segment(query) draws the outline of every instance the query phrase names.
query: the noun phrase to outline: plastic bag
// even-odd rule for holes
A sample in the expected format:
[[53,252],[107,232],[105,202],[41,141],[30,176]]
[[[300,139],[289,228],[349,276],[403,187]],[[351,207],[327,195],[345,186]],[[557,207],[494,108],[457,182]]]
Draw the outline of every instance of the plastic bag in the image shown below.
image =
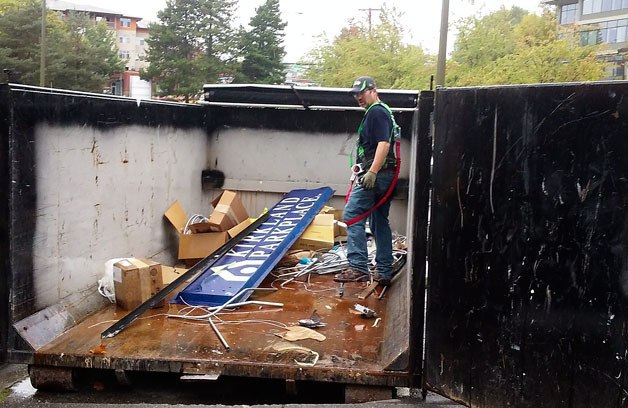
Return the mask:
[[105,271],[104,275],[98,282],[98,291],[102,296],[106,298],[112,303],[116,303],[115,295],[115,291],[113,277],[113,265],[116,263],[126,258],[114,258],[105,262]]

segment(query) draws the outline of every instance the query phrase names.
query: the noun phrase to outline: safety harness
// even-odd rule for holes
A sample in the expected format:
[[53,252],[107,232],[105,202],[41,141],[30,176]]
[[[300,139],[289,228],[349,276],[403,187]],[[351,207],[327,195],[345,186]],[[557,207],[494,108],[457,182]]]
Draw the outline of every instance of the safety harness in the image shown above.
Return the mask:
[[[395,172],[391,183],[385,195],[370,209],[364,213],[344,222],[349,226],[356,223],[367,217],[376,209],[387,201],[392,194],[396,185],[399,175],[401,162],[400,151],[400,138],[401,130],[396,122],[392,111],[388,105],[380,101],[373,104],[368,108],[358,128],[357,153],[358,158],[364,160],[365,153],[363,147],[359,143],[360,137],[367,114],[374,106],[379,105],[385,108],[391,116],[392,126],[390,138],[390,149],[382,168],[388,165],[390,156],[394,157],[395,167]],[[355,170],[350,182],[349,189],[347,193],[345,203],[347,203],[353,187],[353,183],[357,180]],[[350,158],[351,169],[354,169],[353,160],[353,151]],[[373,159],[370,159],[371,164]]]

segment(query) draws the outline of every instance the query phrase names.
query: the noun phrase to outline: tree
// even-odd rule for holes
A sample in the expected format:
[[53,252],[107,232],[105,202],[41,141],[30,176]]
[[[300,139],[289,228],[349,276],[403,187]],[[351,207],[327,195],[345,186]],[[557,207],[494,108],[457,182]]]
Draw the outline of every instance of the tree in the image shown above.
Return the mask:
[[509,11],[502,6],[499,10],[481,18],[475,16],[462,20],[458,28],[458,35],[451,58],[453,62],[470,67],[476,67],[485,65],[514,51],[516,45],[513,29],[528,12],[518,7],[512,7]]
[[108,29],[105,22],[94,22],[87,13],[71,13],[66,16],[62,30],[53,31],[50,36],[49,47],[49,61],[46,75],[49,82],[56,86],[68,89],[96,92],[102,92],[104,86],[112,75],[124,71],[124,62],[119,58],[113,35]]
[[[456,50],[453,55],[447,80],[448,85],[461,86],[559,82],[586,81],[599,80],[603,75],[604,63],[595,58],[599,47],[581,47],[574,39],[574,33],[557,33],[555,15],[546,10],[541,16],[533,14],[522,15],[514,7],[510,12],[502,9],[481,19],[470,19],[459,40],[461,44],[456,43]],[[505,37],[509,41],[502,41]]]
[[[49,12],[46,17],[47,21],[46,73],[47,83],[61,88],[86,91],[102,92],[103,87],[111,75],[122,70],[123,64],[117,55],[114,45],[114,38],[103,23],[98,24],[86,15],[69,15],[67,19],[61,20],[55,12]],[[8,6],[0,16],[0,68],[12,70],[12,79],[26,84],[39,85],[40,53],[41,2],[37,0],[14,0],[14,6]]]
[[20,2],[20,0],[0,0],[0,15],[1,15],[5,14],[8,10],[12,9],[18,6]]
[[12,71],[11,80],[18,81],[28,84],[39,84],[39,76],[41,7],[36,0],[20,1],[13,6],[7,6],[0,18],[0,68]]
[[149,68],[141,72],[141,78],[155,81],[158,85],[158,93],[162,95],[172,95],[183,96],[188,100],[191,96],[199,93],[204,83],[215,82],[219,74],[226,68],[226,63],[232,59],[233,40],[231,34],[235,0],[167,0],[165,9],[157,13],[161,23],[150,24],[151,37],[147,40],[149,47],[147,59],[150,64]]
[[256,8],[256,13],[251,19],[249,24],[251,29],[243,34],[242,43],[243,58],[241,71],[246,81],[256,83],[262,83],[275,84],[283,82],[285,74],[282,60],[285,55],[285,50],[282,44],[286,23],[282,21],[279,6],[279,0],[267,0],[262,5]]
[[403,30],[399,22],[400,14],[394,9],[383,8],[377,25],[369,27],[366,21],[351,21],[348,27],[343,28],[331,43],[324,42],[310,52],[308,58],[313,67],[309,72],[310,77],[325,86],[340,87],[347,87],[360,75],[370,75],[376,80],[380,88],[426,89],[429,85],[430,76],[435,70],[435,57],[428,54],[419,46],[402,44]]

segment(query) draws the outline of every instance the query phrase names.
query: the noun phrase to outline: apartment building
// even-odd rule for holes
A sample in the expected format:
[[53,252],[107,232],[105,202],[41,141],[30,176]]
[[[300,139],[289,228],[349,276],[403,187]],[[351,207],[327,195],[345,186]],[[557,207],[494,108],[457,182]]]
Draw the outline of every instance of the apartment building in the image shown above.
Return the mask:
[[626,79],[627,74],[625,70],[626,61],[628,57],[628,0],[548,0],[544,3],[557,6],[557,17],[560,25],[576,25],[580,45],[593,45],[603,43],[607,45],[606,50],[599,56],[610,63],[607,73],[607,79]]
[[150,82],[141,80],[139,76],[139,71],[148,66],[148,62],[144,60],[148,48],[146,40],[149,36],[148,24],[140,17],[128,16],[118,12],[98,7],[57,0],[47,0],[47,7],[66,15],[72,12],[88,13],[95,21],[104,21],[110,30],[114,32],[120,58],[125,62],[125,71],[115,75],[106,91],[113,94],[141,98],[150,98],[152,94]]

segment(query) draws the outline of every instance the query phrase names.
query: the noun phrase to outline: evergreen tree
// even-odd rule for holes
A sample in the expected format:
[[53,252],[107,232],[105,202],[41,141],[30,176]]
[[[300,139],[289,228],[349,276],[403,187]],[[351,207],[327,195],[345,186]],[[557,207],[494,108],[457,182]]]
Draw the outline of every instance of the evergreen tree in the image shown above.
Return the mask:
[[174,95],[183,96],[188,100],[191,96],[199,93],[204,83],[216,82],[218,76],[225,68],[226,62],[232,59],[232,22],[236,0],[167,0],[165,9],[157,13],[161,23],[150,25],[150,36],[147,42],[149,46],[147,60],[150,64],[149,68],[141,73],[141,78],[156,81],[159,95]]
[[12,73],[10,80],[39,86],[40,56],[41,8],[36,0],[28,0],[6,8],[0,18],[0,69],[9,69]]
[[[48,11],[46,18],[46,85],[67,89],[98,92],[102,92],[104,85],[112,74],[122,71],[123,65],[117,54],[113,34],[108,31],[104,23],[97,23],[86,15],[70,15],[63,21],[56,12]],[[37,0],[1,0],[0,5],[0,68],[12,70],[11,80],[33,85],[39,85],[41,41],[41,2]]]
[[70,13],[65,19],[63,30],[51,32],[49,50],[49,61],[46,74],[47,82],[54,86],[69,89],[96,92],[102,92],[104,86],[112,74],[122,72],[124,68],[124,62],[119,58],[113,34],[107,27],[105,22],[95,22],[85,13]]
[[244,56],[242,63],[241,71],[246,81],[256,83],[278,84],[283,82],[285,77],[285,71],[282,60],[285,55],[285,50],[283,44],[284,30],[286,23],[282,21],[279,6],[279,0],[266,0],[264,4],[256,8],[256,13],[250,20],[250,30],[243,34],[242,45]]

